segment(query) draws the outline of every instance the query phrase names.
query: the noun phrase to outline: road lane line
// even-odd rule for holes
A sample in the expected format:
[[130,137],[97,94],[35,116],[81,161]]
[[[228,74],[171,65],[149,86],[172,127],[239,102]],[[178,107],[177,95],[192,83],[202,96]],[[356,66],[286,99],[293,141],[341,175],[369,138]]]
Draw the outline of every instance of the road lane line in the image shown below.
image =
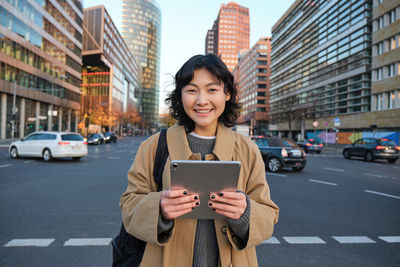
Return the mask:
[[398,196],[387,194],[383,193],[370,190],[364,190],[365,192],[375,194],[384,196],[389,197],[395,198],[396,199],[400,199],[400,197]]
[[343,169],[329,168],[323,168],[326,170],[335,171],[340,172],[344,172],[344,170]]
[[283,237],[284,240],[290,244],[326,244],[326,242],[320,238],[319,237],[311,236],[309,237]]
[[378,174],[364,173],[364,175],[374,177],[383,178],[387,178],[387,176],[379,175]]
[[65,242],[63,246],[108,246],[111,242],[112,238],[71,238]]
[[46,247],[50,245],[56,239],[13,239],[3,246],[6,247],[22,247],[27,246],[42,247]]
[[29,163],[35,161],[33,160],[27,160],[29,161],[24,161],[24,163]]
[[264,240],[261,244],[281,244],[281,243],[277,238],[273,237],[269,238],[268,240]]
[[337,184],[323,181],[319,180],[309,179],[310,182],[312,182],[324,184],[328,185],[337,186]]
[[377,242],[365,236],[332,236],[332,238],[342,244],[352,244],[357,243],[355,244],[366,243],[375,243]]
[[120,157],[109,156],[108,159],[120,159]]
[[6,164],[4,165],[0,165],[0,168],[3,168],[8,167],[14,165],[12,164]]
[[385,241],[389,243],[400,243],[400,236],[378,236],[378,238]]
[[266,174],[269,175],[283,177],[287,177],[287,175],[281,174],[279,174],[267,172]]
[[400,167],[396,166],[391,167],[395,169],[400,169]]

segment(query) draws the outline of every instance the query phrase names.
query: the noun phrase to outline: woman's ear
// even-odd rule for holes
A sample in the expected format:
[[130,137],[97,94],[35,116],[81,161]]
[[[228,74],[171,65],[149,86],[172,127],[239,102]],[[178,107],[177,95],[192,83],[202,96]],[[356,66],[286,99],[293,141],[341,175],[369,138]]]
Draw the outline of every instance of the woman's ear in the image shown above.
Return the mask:
[[229,93],[227,93],[225,99],[227,101],[229,101],[231,97],[231,94]]

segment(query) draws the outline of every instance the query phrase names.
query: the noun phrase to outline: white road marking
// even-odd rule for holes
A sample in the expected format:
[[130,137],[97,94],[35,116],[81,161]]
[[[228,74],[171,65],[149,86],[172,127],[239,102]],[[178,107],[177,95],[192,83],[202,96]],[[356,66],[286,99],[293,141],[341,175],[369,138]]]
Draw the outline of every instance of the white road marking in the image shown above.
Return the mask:
[[343,169],[329,168],[323,168],[326,170],[335,171],[340,172],[344,172],[344,170]]
[[395,169],[400,169],[400,167],[396,166],[391,167]]
[[387,194],[383,193],[370,190],[364,190],[365,192],[375,194],[384,196],[389,197],[395,198],[396,199],[400,199],[400,197],[398,196]]
[[261,244],[279,244],[281,243],[277,238],[273,237],[269,238],[268,240],[264,240]]
[[108,246],[111,242],[112,238],[71,238],[65,242],[63,246]]
[[267,172],[266,174],[269,175],[283,177],[287,177],[287,175],[274,173]]
[[0,145],[0,147],[9,147],[11,145]]
[[24,161],[24,163],[29,163],[35,161],[33,160],[27,160],[29,161]]
[[342,244],[359,243],[375,243],[377,242],[365,236],[332,236],[335,240]]
[[50,245],[55,239],[13,239],[3,246],[6,247],[18,247],[29,246],[42,247],[46,247]]
[[326,242],[320,238],[315,236],[310,236],[312,237],[283,237],[284,240],[290,244],[326,244]]
[[120,157],[117,157],[109,156],[108,159],[120,159]]
[[378,236],[378,238],[383,240],[389,243],[400,243],[400,236]]
[[364,173],[364,175],[374,177],[383,178],[387,178],[387,176],[375,174],[368,173]]
[[14,165],[12,164],[6,164],[4,165],[0,165],[0,168],[3,168],[8,167]]
[[328,185],[337,186],[337,184],[323,181],[311,179],[308,180],[311,182],[312,182],[324,184]]

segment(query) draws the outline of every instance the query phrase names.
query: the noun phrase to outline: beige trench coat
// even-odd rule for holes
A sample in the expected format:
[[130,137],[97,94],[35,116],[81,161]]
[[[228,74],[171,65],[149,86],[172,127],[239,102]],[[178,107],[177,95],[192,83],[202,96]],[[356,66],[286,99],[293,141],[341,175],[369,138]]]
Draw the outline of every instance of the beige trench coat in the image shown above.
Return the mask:
[[[174,226],[169,237],[164,243],[160,243],[157,238],[157,231],[161,192],[156,192],[157,188],[152,175],[155,156],[159,134],[155,134],[140,145],[134,162],[128,173],[128,184],[126,192],[122,195],[120,203],[123,221],[127,232],[147,242],[142,262],[140,267],[159,267],[192,266],[197,221],[193,219],[175,219]],[[235,161],[241,161],[241,169],[237,189],[246,192],[249,197],[251,206],[250,217],[249,238],[245,248],[239,250],[234,241],[237,237],[230,230],[226,220],[215,220],[215,225],[220,257],[220,266],[257,266],[256,246],[273,235],[274,224],[278,222],[279,208],[270,198],[270,191],[266,181],[264,164],[260,153],[255,143],[238,133],[233,131],[219,123],[213,153],[206,156],[206,160]],[[169,166],[171,160],[201,160],[200,154],[193,154],[189,148],[185,131],[182,126],[175,125],[167,130],[167,139],[169,154],[163,173],[163,189],[170,188],[170,175]]]

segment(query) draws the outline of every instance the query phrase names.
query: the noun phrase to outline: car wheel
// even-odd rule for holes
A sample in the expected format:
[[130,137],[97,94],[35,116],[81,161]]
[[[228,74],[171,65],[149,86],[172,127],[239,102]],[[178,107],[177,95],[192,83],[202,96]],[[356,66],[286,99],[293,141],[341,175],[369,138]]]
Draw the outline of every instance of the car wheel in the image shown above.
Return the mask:
[[372,153],[368,151],[367,153],[366,151],[365,158],[364,156],[365,161],[369,161],[369,162],[373,160],[372,155]]
[[293,171],[298,172],[304,169],[304,167],[292,167]]
[[347,159],[351,159],[351,157],[348,151],[346,149],[343,153],[343,156]]
[[78,161],[82,158],[80,157],[73,157],[71,158],[75,161]]
[[50,161],[52,158],[52,157],[51,153],[49,149],[45,149],[43,152],[43,160],[46,162]]
[[282,165],[281,161],[277,158],[275,157],[273,157],[268,160],[268,169],[273,172],[277,172],[281,170],[282,169]]
[[18,158],[18,151],[16,147],[14,146],[13,146],[10,151],[10,156],[13,160],[14,159]]
[[394,163],[398,160],[396,159],[388,159],[388,162],[390,163]]

